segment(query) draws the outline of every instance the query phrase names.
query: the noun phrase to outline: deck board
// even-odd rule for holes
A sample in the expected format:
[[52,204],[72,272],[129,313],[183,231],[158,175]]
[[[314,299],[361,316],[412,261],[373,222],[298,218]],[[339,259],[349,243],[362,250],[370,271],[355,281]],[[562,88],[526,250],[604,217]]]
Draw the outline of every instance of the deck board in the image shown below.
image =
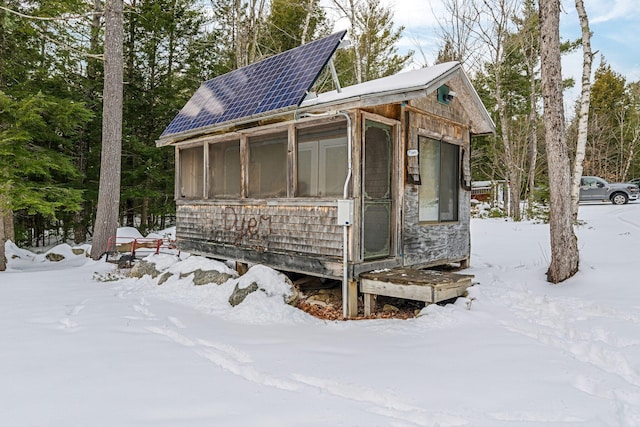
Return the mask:
[[365,315],[369,315],[375,308],[375,296],[379,295],[421,301],[428,303],[435,303],[461,296],[472,283],[473,275],[434,270],[403,268],[395,268],[369,272],[360,274],[360,289],[365,298]]

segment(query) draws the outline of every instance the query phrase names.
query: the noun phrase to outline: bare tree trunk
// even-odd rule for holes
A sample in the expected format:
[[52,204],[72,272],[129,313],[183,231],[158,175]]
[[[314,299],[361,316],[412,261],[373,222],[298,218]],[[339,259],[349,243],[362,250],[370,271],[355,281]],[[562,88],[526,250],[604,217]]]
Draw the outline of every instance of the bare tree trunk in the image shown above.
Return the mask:
[[141,219],[140,228],[144,231],[145,235],[149,230],[149,197],[144,197],[142,202]]
[[493,21],[488,25],[493,25],[493,29],[483,31],[483,36],[489,40],[491,34],[496,36],[491,45],[495,77],[495,96],[501,130],[500,137],[503,143],[507,183],[510,195],[509,204],[509,216],[518,222],[521,218],[520,205],[520,197],[522,177],[522,172],[517,163],[514,144],[511,138],[512,134],[511,124],[507,116],[505,100],[503,94],[502,70],[505,57],[505,48],[504,43],[508,33],[508,21],[516,9],[516,5],[509,0],[498,0],[489,9]]
[[529,122],[530,126],[529,147],[528,157],[529,159],[529,166],[527,182],[529,208],[531,208],[534,197],[535,183],[538,149],[537,145],[538,141],[538,125],[537,105],[538,93],[536,88],[535,65],[529,60],[527,60],[527,68],[530,75],[530,105]]
[[588,130],[589,114],[591,90],[591,74],[593,55],[590,42],[591,33],[590,32],[588,18],[584,7],[583,0],[575,0],[576,7],[580,21],[582,32],[583,64],[582,77],[582,85],[580,101],[580,108],[578,114],[578,133],[575,159],[572,177],[571,188],[572,217],[573,221],[577,220],[579,201],[580,180],[583,172],[583,165],[586,149]]
[[248,63],[252,63],[259,59],[258,43],[261,24],[262,19],[264,14],[265,2],[264,0],[257,1],[253,0],[251,7],[251,18],[250,25],[248,30],[251,37],[249,44],[249,52]]
[[570,193],[571,182],[568,149],[566,142],[564,110],[562,93],[563,87],[561,67],[559,26],[560,0],[540,0],[541,70],[545,133],[550,189],[550,227],[551,261],[547,274],[547,280],[552,283],[559,283],[571,277],[578,271],[579,257],[576,237],[573,228],[571,198],[566,196]]
[[355,0],[346,0],[344,5],[341,0],[333,0],[334,5],[340,10],[349,21],[350,25],[350,39],[353,46],[355,57],[354,70],[357,83],[362,83],[363,74],[362,71],[362,59],[360,49],[360,36],[358,31],[357,18],[357,14]]
[[479,47],[478,39],[473,37],[474,33],[474,28],[477,27],[480,15],[476,7],[467,0],[443,0],[442,3],[445,10],[443,14],[437,18],[440,36],[443,46],[450,42],[455,59],[463,64],[466,70],[477,70],[481,69],[483,63],[480,59],[483,51]]
[[2,219],[4,230],[5,239],[15,242],[15,232],[14,213],[11,208],[5,207],[4,217]]
[[[88,234],[88,228],[87,223],[91,214],[92,204],[86,199],[82,205],[82,210],[78,211],[74,216],[74,243],[79,244],[85,242]],[[89,49],[91,54],[98,55],[99,41],[99,37],[101,28],[102,0],[94,0],[93,5],[93,15],[91,20]],[[85,97],[89,100],[89,108],[97,114],[98,94],[96,93],[97,59],[91,57],[87,59],[87,69],[88,87],[85,93]],[[82,178],[82,183],[85,184],[88,170],[88,161],[90,149],[90,136],[87,128],[78,145],[78,168]]]
[[2,193],[0,193],[0,271],[5,271],[7,262],[6,258],[5,249],[5,245],[7,238],[5,231],[5,223],[4,218],[6,214],[7,208],[6,196]]
[[105,6],[105,17],[104,80],[103,110],[101,164],[98,203],[91,253],[91,257],[97,260],[106,252],[109,237],[114,236],[117,231],[120,196],[122,128],[123,82],[123,0],[108,0]]
[[305,44],[307,39],[311,20],[314,10],[315,0],[308,0],[306,7],[306,11],[305,20],[303,25],[303,29],[301,37],[301,41],[300,44],[303,45]]

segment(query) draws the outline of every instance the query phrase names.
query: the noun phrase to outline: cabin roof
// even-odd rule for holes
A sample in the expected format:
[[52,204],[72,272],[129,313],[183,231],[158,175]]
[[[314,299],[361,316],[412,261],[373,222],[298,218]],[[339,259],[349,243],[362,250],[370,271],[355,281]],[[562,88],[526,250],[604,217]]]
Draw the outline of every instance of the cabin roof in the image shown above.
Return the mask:
[[[495,133],[495,125],[474,88],[458,62],[448,62],[416,70],[404,72],[336,90],[323,93],[317,95],[310,93],[304,99],[293,105],[278,109],[240,117],[222,122],[212,123],[196,128],[189,128],[183,131],[170,132],[170,124],[155,144],[161,146],[210,133],[221,131],[230,126],[251,123],[265,118],[289,115],[294,112],[297,114],[325,112],[393,103],[400,103],[429,95],[445,83],[455,91],[461,107],[465,112],[470,121],[469,125],[472,133],[479,135]],[[193,106],[193,99],[198,95],[198,91],[177,116],[176,120]],[[339,43],[341,35],[334,36]],[[215,78],[205,83],[215,82]]]
[[460,104],[472,121],[471,129],[474,134],[489,134],[495,132],[495,125],[479,96],[458,62],[453,61],[415,70],[398,73],[394,75],[373,80],[336,90],[320,94],[315,97],[307,97],[301,104],[298,112],[309,112],[320,109],[329,110],[335,107],[364,107],[386,103],[406,101],[428,95],[436,90],[445,83],[450,86],[456,91]]

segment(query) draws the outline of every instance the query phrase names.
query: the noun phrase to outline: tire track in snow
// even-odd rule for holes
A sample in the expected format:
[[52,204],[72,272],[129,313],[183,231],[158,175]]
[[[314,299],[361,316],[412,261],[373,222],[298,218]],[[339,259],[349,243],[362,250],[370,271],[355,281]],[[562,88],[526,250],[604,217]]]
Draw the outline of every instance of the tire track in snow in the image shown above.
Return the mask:
[[623,214],[626,214],[627,212],[623,210],[624,211],[616,212],[615,215],[617,220],[627,225],[629,225],[637,229],[640,229],[640,224],[637,223],[631,220],[627,219],[623,217]]

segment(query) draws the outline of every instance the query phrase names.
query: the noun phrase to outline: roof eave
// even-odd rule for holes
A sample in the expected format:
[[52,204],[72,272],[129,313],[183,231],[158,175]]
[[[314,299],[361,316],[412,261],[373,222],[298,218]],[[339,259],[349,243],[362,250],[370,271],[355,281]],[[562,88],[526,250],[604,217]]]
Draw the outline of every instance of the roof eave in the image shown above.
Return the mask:
[[231,120],[200,128],[189,131],[168,135],[164,137],[162,136],[155,141],[156,147],[161,147],[173,144],[187,139],[191,139],[200,136],[217,132],[221,130],[227,129],[233,126],[240,126],[262,120],[273,119],[289,114],[295,111],[297,107],[288,107],[264,113],[246,117],[240,120]]

